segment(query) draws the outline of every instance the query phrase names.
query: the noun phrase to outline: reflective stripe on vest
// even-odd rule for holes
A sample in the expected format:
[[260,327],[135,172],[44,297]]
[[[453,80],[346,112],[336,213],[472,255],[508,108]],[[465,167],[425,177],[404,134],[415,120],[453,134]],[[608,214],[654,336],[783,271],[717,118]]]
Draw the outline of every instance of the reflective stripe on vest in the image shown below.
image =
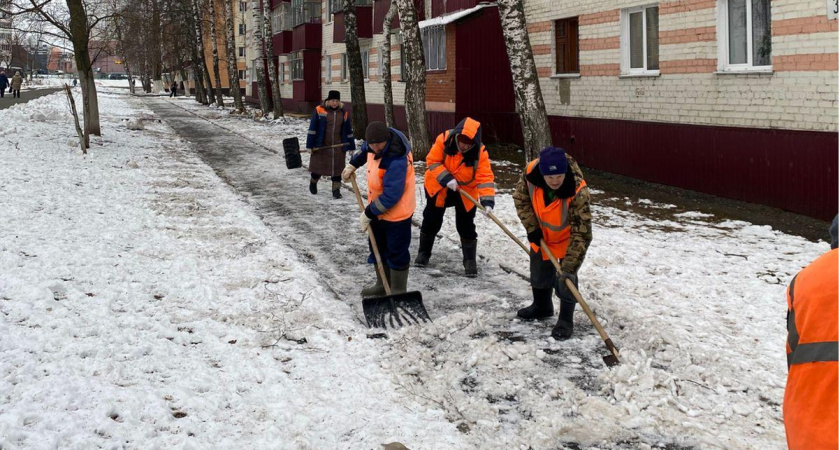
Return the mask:
[[790,351],[787,356],[787,362],[789,369],[792,364],[801,364],[817,362],[825,362],[838,361],[838,342],[834,341],[818,342],[799,344],[800,336],[796,327],[796,316],[794,302],[795,294],[795,285],[798,275],[792,281],[789,288],[790,308],[787,319],[788,337],[788,344]]

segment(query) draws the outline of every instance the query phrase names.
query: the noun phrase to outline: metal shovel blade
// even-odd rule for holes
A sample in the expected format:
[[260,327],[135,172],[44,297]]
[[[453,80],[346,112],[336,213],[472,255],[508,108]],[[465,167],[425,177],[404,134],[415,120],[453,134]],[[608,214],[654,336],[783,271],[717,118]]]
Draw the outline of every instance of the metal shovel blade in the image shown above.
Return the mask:
[[363,311],[369,328],[397,328],[408,325],[415,325],[421,322],[432,322],[422,302],[422,294],[418,291],[402,293],[363,299]]
[[618,350],[613,343],[611,339],[604,340],[604,342],[607,347],[611,352],[611,354],[604,356],[603,360],[607,366],[611,367],[616,366],[620,364],[618,357]]

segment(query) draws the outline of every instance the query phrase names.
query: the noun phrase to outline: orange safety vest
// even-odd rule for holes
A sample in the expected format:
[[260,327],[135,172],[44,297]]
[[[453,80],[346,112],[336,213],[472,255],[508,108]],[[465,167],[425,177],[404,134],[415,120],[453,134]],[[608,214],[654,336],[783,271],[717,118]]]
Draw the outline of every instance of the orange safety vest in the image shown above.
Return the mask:
[[[413,165],[413,158],[410,150],[407,154],[407,166],[406,177],[403,194],[399,201],[394,206],[378,217],[379,219],[392,222],[400,221],[412,217],[416,207],[415,188],[415,173]],[[368,153],[367,168],[368,200],[372,204],[382,194],[384,189],[383,180],[387,169],[378,167],[383,158],[377,159],[374,152]]]
[[[459,152],[453,156],[445,153],[445,144],[453,130],[448,130],[438,136],[426,159],[427,167],[424,177],[424,186],[430,197],[435,197],[435,206],[441,208],[445,206],[446,197],[449,193],[445,186],[441,186],[441,181],[447,174],[451,174],[456,180],[460,188],[480,202],[483,199],[495,200],[495,190],[494,175],[491,168],[489,156],[485,147],[481,145],[478,158],[470,165],[464,164],[463,155]],[[468,117],[461,134],[474,138],[480,123]],[[462,195],[455,194],[460,196],[467,212],[471,210],[476,206]]]
[[789,372],[784,398],[783,411],[788,447],[793,450],[836,450],[838,446],[838,248],[822,255],[799,273],[791,282],[787,292],[788,312],[788,334],[787,351]]
[[[568,219],[570,206],[575,197],[564,199],[557,199],[546,205],[543,189],[527,181],[531,202],[543,234],[543,238],[554,256],[558,259],[564,258],[569,244],[571,229]],[[526,173],[530,174],[538,164],[539,160],[535,159],[527,166]],[[579,184],[576,188],[575,195],[586,186],[585,180],[581,179]],[[531,242],[531,249],[535,252],[540,252],[540,247]],[[548,255],[542,254],[543,260],[549,260]]]

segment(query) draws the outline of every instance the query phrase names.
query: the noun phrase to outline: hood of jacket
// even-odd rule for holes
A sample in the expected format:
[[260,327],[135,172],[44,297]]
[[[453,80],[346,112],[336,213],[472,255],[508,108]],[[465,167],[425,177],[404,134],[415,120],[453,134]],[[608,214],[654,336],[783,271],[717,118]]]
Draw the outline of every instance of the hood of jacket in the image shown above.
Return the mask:
[[482,132],[481,124],[468,116],[460,121],[458,125],[450,131],[450,133],[444,144],[444,152],[448,155],[453,156],[458,154],[459,150],[457,140],[457,136],[462,134],[468,137],[475,142],[469,151],[462,153],[465,163],[477,160],[481,149],[483,145],[481,140]]

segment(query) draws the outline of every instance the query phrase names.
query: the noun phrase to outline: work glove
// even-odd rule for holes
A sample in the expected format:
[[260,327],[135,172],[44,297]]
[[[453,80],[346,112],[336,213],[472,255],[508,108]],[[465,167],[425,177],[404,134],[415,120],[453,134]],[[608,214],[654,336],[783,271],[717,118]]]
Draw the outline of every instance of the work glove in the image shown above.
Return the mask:
[[484,215],[489,217],[493,210],[493,207],[487,206],[488,207],[484,207],[483,211]]
[[574,296],[567,286],[566,281],[567,279],[571,280],[576,289],[578,286],[578,282],[576,274],[567,272],[563,272],[558,274],[558,278],[555,287],[555,291],[556,295],[562,299],[573,302],[575,302]]
[[356,170],[356,167],[349,163],[347,163],[344,169],[341,174],[342,181],[347,182],[349,182]]
[[367,216],[365,211],[362,211],[359,217],[359,221],[362,232],[366,232],[369,226],[372,219]]
[[446,183],[446,187],[453,191],[457,191],[458,189],[458,184],[457,180],[453,179]]
[[483,212],[487,217],[492,212],[495,205],[495,201],[486,200],[486,199],[480,202],[481,204],[484,208]]
[[543,234],[541,228],[537,228],[536,230],[529,233],[528,232],[527,238],[529,242],[534,244],[539,248],[541,248],[541,241],[543,238]]

